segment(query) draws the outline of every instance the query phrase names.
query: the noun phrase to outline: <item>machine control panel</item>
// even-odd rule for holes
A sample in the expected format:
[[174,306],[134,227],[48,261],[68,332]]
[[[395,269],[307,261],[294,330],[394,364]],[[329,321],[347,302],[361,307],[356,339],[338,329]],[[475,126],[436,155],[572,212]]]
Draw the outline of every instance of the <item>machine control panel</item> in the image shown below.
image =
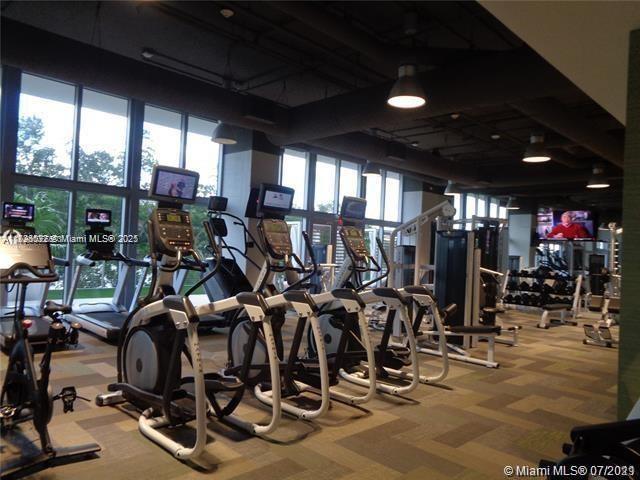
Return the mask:
[[346,248],[352,252],[354,257],[358,260],[366,261],[370,255],[369,249],[367,247],[361,229],[354,226],[342,226],[342,235],[344,239]]
[[286,221],[278,219],[263,219],[261,223],[261,227],[264,235],[266,246],[270,255],[275,258],[281,259],[292,254],[293,250],[288,226]]
[[170,208],[157,208],[152,215],[152,226],[156,243],[155,247],[159,252],[170,254],[180,251],[183,252],[193,250],[193,232],[189,213],[178,209]]

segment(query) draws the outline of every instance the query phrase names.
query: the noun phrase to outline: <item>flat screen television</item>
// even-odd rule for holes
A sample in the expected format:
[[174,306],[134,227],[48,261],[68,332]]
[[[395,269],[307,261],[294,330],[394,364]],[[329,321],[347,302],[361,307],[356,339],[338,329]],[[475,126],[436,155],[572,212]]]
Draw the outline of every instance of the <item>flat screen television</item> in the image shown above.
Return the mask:
[[366,200],[361,198],[357,197],[344,196],[342,201],[340,214],[341,218],[351,220],[364,220],[365,216],[366,208]]
[[3,202],[3,219],[8,221],[21,222],[31,222],[34,220],[35,212],[35,206],[31,204],[12,202]]
[[257,204],[257,208],[258,214],[267,217],[275,216],[276,217],[288,215],[291,212],[294,194],[294,189],[284,186],[269,184],[261,184]]
[[542,240],[547,239],[552,240],[571,239],[569,240],[591,239],[595,238],[594,221],[593,212],[586,210],[561,210],[546,208],[540,208],[537,214],[537,224],[536,231],[538,239]]
[[112,214],[111,210],[99,209],[86,209],[85,214],[85,224],[89,226],[98,226],[107,227],[111,225],[111,218]]
[[157,200],[161,202],[181,204],[191,204],[195,202],[198,187],[199,175],[197,172],[179,168],[158,165],[153,168],[151,184],[149,191],[149,198]]

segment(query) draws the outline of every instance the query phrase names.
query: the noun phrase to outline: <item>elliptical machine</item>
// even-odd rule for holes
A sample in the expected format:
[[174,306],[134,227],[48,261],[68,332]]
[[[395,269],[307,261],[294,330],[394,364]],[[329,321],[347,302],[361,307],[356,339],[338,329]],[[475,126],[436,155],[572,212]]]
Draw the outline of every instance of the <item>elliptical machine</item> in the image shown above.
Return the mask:
[[13,318],[15,337],[0,395],[0,423],[3,437],[10,439],[12,433],[17,434],[16,426],[31,420],[40,439],[40,450],[33,452],[21,451],[21,457],[15,462],[3,462],[1,469],[3,479],[16,478],[53,466],[92,458],[101,448],[96,444],[91,444],[54,449],[47,427],[52,418],[54,401],[62,399],[65,413],[73,411],[74,403],[78,396],[73,386],[63,388],[60,393],[53,395],[49,384],[50,366],[53,351],[57,344],[65,341],[68,332],[58,316],[69,311],[69,306],[48,302],[45,308],[46,315],[51,317],[45,350],[38,368],[35,364],[34,354],[29,339],[29,331],[33,324],[33,320],[25,318],[25,303],[27,286],[34,284],[56,282],[58,278],[48,244],[22,243],[19,236],[5,236],[0,239],[0,285],[12,284],[17,286],[16,306]]
[[[318,321],[319,306],[328,303],[337,303],[343,307],[350,322],[359,322],[365,326],[364,309],[365,305],[354,290],[345,288],[312,296],[306,291],[310,285],[310,279],[319,272],[308,235],[303,231],[304,244],[312,264],[308,268],[294,252],[287,224],[283,218],[290,212],[294,193],[293,189],[277,185],[263,184],[249,201],[248,216],[259,218],[258,229],[261,251],[265,252],[265,260],[254,289],[264,294],[266,303],[273,313],[273,325],[278,355],[282,389],[280,395],[285,398],[296,397],[304,392],[320,393],[321,401],[319,407],[313,410],[303,409],[286,402],[281,403],[283,410],[299,418],[310,420],[320,417],[328,410],[331,398],[353,404],[361,403],[370,399],[375,392],[374,388],[365,396],[355,396],[336,391],[330,387],[337,384],[345,348],[331,358],[327,358]],[[231,326],[229,337],[229,372],[234,373],[240,364],[245,363],[248,356],[245,349],[248,344],[255,352],[251,360],[252,375],[246,380],[253,385],[256,397],[265,404],[271,404],[276,387],[267,383],[259,368],[264,362],[265,338],[259,337],[255,340],[249,338],[248,319],[239,315]],[[285,353],[283,334],[287,304],[296,311],[297,323],[290,349]],[[300,353],[307,325],[309,329],[309,335],[317,345],[317,355],[312,359]],[[276,275],[285,275],[288,286],[281,293],[276,286]],[[373,370],[374,361],[372,353],[369,358]]]
[[[420,380],[419,366],[414,331],[411,319],[412,306],[415,296],[420,297],[427,307],[433,304],[426,289],[419,287],[412,293],[386,287],[367,288],[373,285],[384,281],[388,274],[389,262],[381,240],[376,237],[378,248],[382,255],[385,269],[378,263],[371,253],[365,242],[362,230],[366,208],[366,200],[355,197],[344,197],[340,213],[341,224],[339,235],[345,249],[346,257],[336,277],[335,288],[350,288],[355,290],[365,304],[383,302],[387,307],[387,317],[381,342],[375,348],[375,375],[362,368],[362,361],[371,367],[367,352],[368,336],[368,328],[352,324],[346,324],[343,320],[340,310],[335,304],[328,304],[321,311],[320,324],[327,351],[331,356],[345,347],[348,359],[339,371],[341,377],[352,383],[394,395],[402,395],[410,392],[416,388]],[[390,343],[393,324],[396,315],[400,315],[400,320],[406,333],[407,347]],[[409,378],[411,383],[404,385],[389,384],[385,381],[391,377]],[[317,344],[310,335],[308,341],[310,351],[317,355]],[[368,281],[363,278],[364,274],[372,275]],[[405,367],[410,367],[410,372],[403,371]]]
[[[193,234],[190,214],[182,209],[182,204],[195,202],[199,174],[187,170],[156,165],[153,171],[149,197],[160,202],[148,221],[148,228],[152,268],[152,284],[147,297],[139,301],[138,308],[128,317],[123,326],[117,352],[118,382],[107,386],[110,393],[97,396],[96,403],[100,406],[128,402],[142,411],[138,422],[141,433],[170,452],[180,460],[194,459],[203,451],[207,440],[206,425],[208,416],[223,417],[253,433],[265,433],[274,429],[281,417],[276,397],[271,422],[265,426],[242,421],[232,415],[244,392],[245,384],[236,377],[204,372],[198,336],[199,316],[221,313],[242,307],[247,311],[252,322],[261,324],[268,339],[272,337],[267,308],[260,294],[248,293],[195,308],[188,297],[200,284],[194,285],[184,296],[176,295],[173,286],[173,277],[185,257],[193,257],[194,262],[201,263],[193,245]],[[195,420],[196,440],[192,446],[186,446],[170,438],[158,429],[183,425]],[[181,377],[181,358],[183,354],[193,369],[192,376]],[[224,392],[232,399],[225,405],[219,404],[216,394]],[[277,366],[274,349],[267,348],[267,358]],[[176,197],[175,185],[184,185]],[[279,378],[276,373],[272,381],[277,384]]]

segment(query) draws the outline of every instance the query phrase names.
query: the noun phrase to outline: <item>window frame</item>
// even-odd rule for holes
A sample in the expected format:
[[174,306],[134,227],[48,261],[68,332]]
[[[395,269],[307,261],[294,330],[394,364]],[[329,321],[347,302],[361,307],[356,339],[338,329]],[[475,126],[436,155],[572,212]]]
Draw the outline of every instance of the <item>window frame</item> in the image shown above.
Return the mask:
[[[79,170],[79,156],[82,100],[85,89],[83,85],[60,80],[14,67],[3,65],[0,73],[2,82],[0,113],[2,120],[2,150],[0,157],[0,190],[2,194],[2,200],[10,201],[14,194],[14,188],[18,185],[29,187],[64,190],[69,192],[67,224],[61,233],[70,235],[83,232],[74,232],[78,196],[84,193],[101,194],[122,198],[121,223],[121,231],[113,233],[138,232],[138,225],[140,200],[148,199],[148,190],[140,188],[140,174],[145,102],[89,87],[85,90],[127,100],[127,135],[124,156],[123,186],[115,186],[78,180]],[[74,105],[73,134],[71,148],[71,170],[69,178],[56,178],[23,174],[16,171],[17,139],[19,123],[19,103],[22,73],[75,87]],[[179,113],[181,117],[180,155],[179,166],[184,169],[186,162],[186,146],[189,116],[216,123],[219,121],[154,104],[147,105]],[[73,244],[67,244],[65,258],[72,265],[65,268],[63,292],[64,298],[69,291],[73,274]],[[219,150],[217,183],[216,190],[220,192],[224,169],[224,144]],[[122,244],[122,253],[135,258],[138,254],[135,243]],[[134,292],[133,277],[130,284],[125,287],[128,297],[125,302],[130,302]],[[208,198],[197,196],[195,204],[207,208]]]

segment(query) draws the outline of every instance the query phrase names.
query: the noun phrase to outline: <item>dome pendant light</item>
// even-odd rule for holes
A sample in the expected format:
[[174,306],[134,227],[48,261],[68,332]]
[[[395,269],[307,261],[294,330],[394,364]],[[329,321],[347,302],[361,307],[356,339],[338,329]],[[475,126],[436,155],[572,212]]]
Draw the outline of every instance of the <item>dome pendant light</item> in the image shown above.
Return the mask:
[[426,104],[426,95],[417,77],[417,70],[416,65],[410,64],[400,65],[398,72],[398,78],[391,90],[387,102],[392,107],[404,109],[411,109],[421,107]]
[[540,134],[532,134],[530,137],[530,144],[526,147],[523,159],[524,162],[531,163],[540,163],[550,161],[551,157],[544,145],[544,136]]
[[605,177],[603,168],[599,166],[594,166],[592,171],[592,175],[587,184],[587,188],[596,189],[609,188],[610,184],[606,177]]
[[509,197],[506,207],[507,210],[518,210],[520,209],[520,205],[518,201],[515,197]]
[[378,167],[374,164],[368,161],[367,161],[362,171],[362,176],[369,177],[376,176],[380,176],[380,168]]
[[233,145],[237,144],[237,137],[236,139],[234,128],[230,125],[220,121],[214,130],[212,137],[212,141],[216,143],[227,145]]
[[460,189],[456,183],[450,180],[449,180],[445,189],[444,192],[445,195],[451,195],[458,194],[462,193]]

